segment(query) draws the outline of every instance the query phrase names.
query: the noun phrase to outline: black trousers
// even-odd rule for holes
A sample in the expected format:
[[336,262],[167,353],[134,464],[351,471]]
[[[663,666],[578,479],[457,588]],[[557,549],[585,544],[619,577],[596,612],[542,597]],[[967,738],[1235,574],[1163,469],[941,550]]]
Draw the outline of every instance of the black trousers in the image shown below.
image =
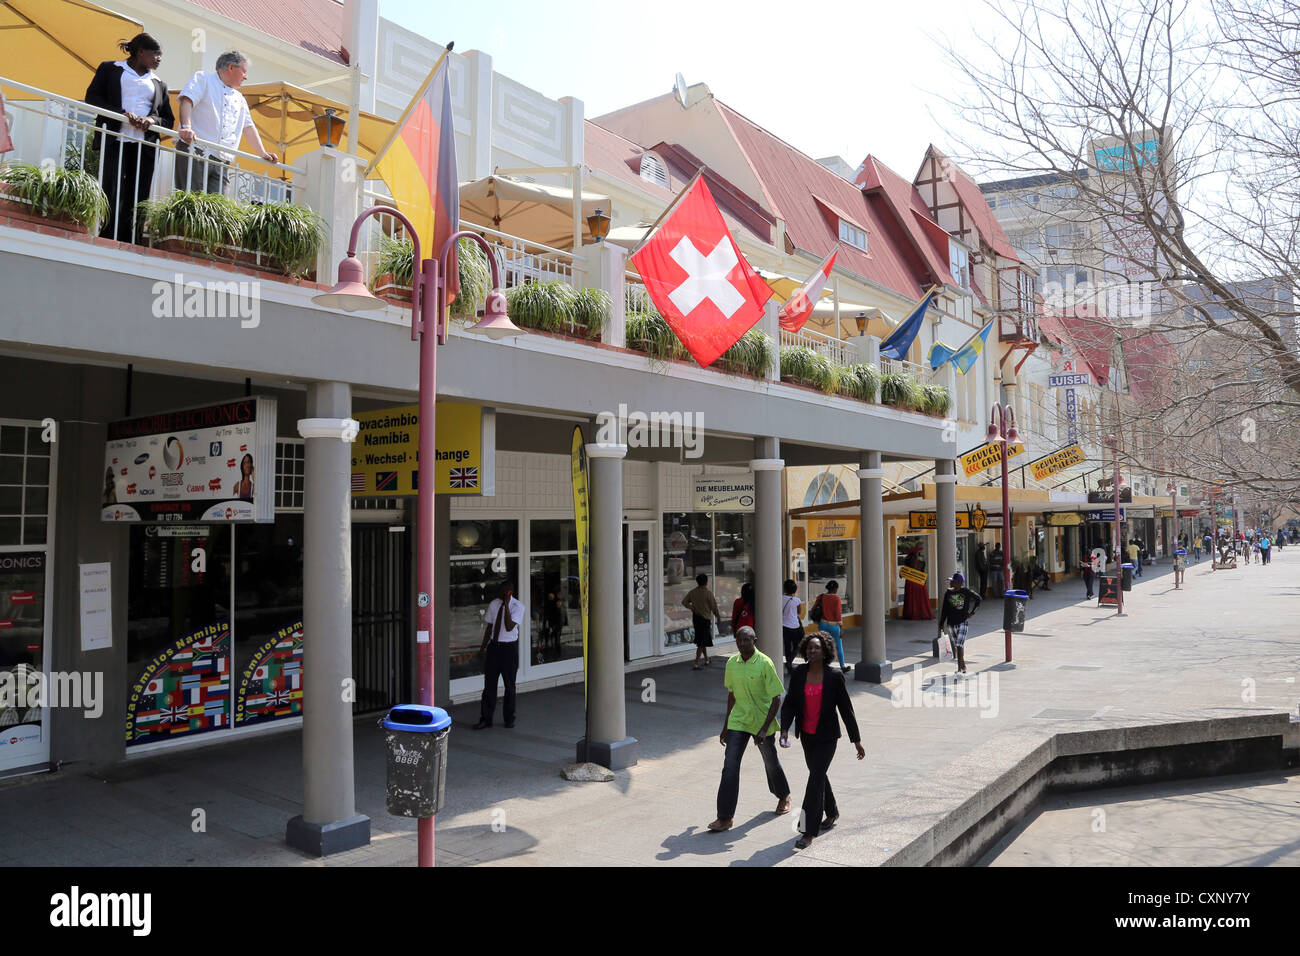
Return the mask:
[[[733,819],[738,801],[740,767],[746,749],[754,739],[753,734],[737,730],[728,730],[723,772],[717,796],[717,819]],[[776,747],[777,733],[770,727],[769,732],[759,747],[764,764],[769,791],[774,796],[782,800],[790,794],[790,787],[779,762]]]
[[493,722],[496,703],[498,676],[504,680],[503,718],[506,723],[514,722],[516,712],[516,678],[519,662],[519,641],[506,643],[491,642],[486,651],[484,674],[484,687],[481,703],[481,720],[489,724]]
[[797,655],[800,645],[805,635],[804,629],[800,627],[783,627],[783,647],[786,668],[792,669],[794,660]]
[[979,586],[979,596],[982,598],[987,597],[988,569],[978,570]]
[[101,237],[118,241],[139,244],[139,232],[135,223],[137,204],[148,197],[153,179],[156,156],[156,144],[105,136],[101,138],[102,160],[101,184],[108,198],[109,214],[99,233]]
[[820,741],[808,735],[800,738],[809,774],[802,807],[803,831],[808,837],[816,837],[820,831],[824,815],[837,817],[838,809],[827,774],[829,766],[833,759],[837,743],[836,739]]
[[1086,598],[1093,598],[1093,572],[1089,569],[1082,572],[1082,576],[1086,589]]

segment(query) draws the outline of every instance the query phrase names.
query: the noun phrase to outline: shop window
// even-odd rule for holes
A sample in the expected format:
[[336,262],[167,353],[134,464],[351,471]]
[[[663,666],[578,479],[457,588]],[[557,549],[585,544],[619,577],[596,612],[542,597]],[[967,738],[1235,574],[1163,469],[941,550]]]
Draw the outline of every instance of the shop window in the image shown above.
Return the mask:
[[[710,577],[709,586],[713,588],[713,538],[712,519],[709,514],[691,514],[680,513],[663,515],[664,566],[664,615],[665,647],[688,644],[693,641],[692,614],[681,604],[685,595],[696,586],[696,576],[702,572]],[[724,609],[719,601],[719,613]]]
[[276,445],[277,458],[275,476],[275,508],[277,512],[288,511],[302,511],[304,504],[305,441],[277,440]]
[[44,429],[39,425],[0,424],[0,545],[43,545],[47,543],[50,463],[50,446],[42,437]]
[[753,515],[744,513],[719,513],[715,515],[714,545],[715,567],[711,585],[723,619],[721,634],[731,635],[730,617],[733,604],[739,596],[742,585],[753,581],[752,558]]
[[581,600],[575,522],[571,519],[547,519],[530,521],[530,621],[530,658],[533,666],[580,658],[582,653]]
[[304,649],[303,616],[303,517],[299,514],[278,515],[273,524],[245,524],[235,528],[235,573],[234,686],[236,727],[301,715],[303,698],[301,666]]
[[836,580],[844,614],[856,613],[855,588],[857,577],[854,567],[852,540],[831,540],[827,541],[812,541],[808,543],[808,578],[807,601],[810,606],[817,596],[825,591],[828,582]]
[[836,474],[829,470],[818,473],[810,483],[805,495],[803,504],[805,507],[818,504],[841,502],[849,500],[847,491]]
[[[519,528],[516,520],[452,520],[450,531],[451,550],[449,599],[450,611],[450,678],[454,680],[482,674],[478,653],[484,631],[486,610],[504,579],[510,581],[519,596]],[[521,622],[521,640],[527,639],[528,621]]]

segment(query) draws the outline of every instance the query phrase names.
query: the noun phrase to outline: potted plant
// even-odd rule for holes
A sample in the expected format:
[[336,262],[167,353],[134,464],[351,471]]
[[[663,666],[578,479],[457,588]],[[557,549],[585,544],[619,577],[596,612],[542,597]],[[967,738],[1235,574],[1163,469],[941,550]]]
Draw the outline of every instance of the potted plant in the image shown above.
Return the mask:
[[923,410],[925,402],[925,393],[923,387],[911,376],[902,372],[892,372],[881,375],[880,388],[880,403],[906,410],[915,411]]
[[98,230],[100,224],[107,218],[109,209],[107,197],[96,179],[84,171],[51,166],[41,167],[28,164],[13,164],[0,168],[0,211],[13,218],[55,225],[85,234]]
[[[410,237],[397,237],[381,234],[379,253],[372,275],[370,288],[376,295],[393,300],[409,303],[412,297],[412,285],[414,245]],[[482,249],[474,240],[463,238],[457,242],[457,261],[460,284],[460,291],[450,309],[452,317],[469,320],[476,317],[479,305],[484,302],[491,289],[491,269]]]
[[512,287],[506,291],[507,304],[511,318],[519,327],[552,333],[573,332],[575,328],[576,292],[566,283],[557,280],[546,282],[532,282]]
[[879,393],[881,377],[877,366],[860,363],[843,370],[838,383],[838,389],[840,394],[866,402],[875,402]]
[[323,220],[312,210],[290,202],[275,202],[255,205],[244,216],[241,245],[246,255],[251,255],[257,265],[269,264],[276,269],[290,275],[304,275],[314,270],[317,254],[325,238]]
[[781,349],[780,370],[782,380],[814,388],[830,394],[835,394],[842,373],[840,369],[831,363],[827,357],[804,345]]
[[168,251],[202,255],[217,258],[220,250],[238,248],[243,240],[249,209],[223,195],[178,190],[162,200],[146,200],[141,204],[144,214],[144,230],[153,247]]
[[771,337],[756,329],[750,329],[715,362],[715,367],[725,372],[742,374],[760,378],[766,374],[773,356],[773,341]]

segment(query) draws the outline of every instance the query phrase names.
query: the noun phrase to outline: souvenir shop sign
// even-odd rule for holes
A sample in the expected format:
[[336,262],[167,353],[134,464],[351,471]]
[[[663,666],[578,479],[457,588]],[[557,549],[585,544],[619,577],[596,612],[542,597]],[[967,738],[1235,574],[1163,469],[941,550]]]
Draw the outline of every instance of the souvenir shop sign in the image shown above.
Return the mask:
[[1042,480],[1078,464],[1086,462],[1086,454],[1080,444],[1074,443],[1030,463],[1030,470],[1035,480]]
[[905,566],[899,569],[899,576],[908,581],[921,585],[926,583],[928,576],[928,572],[918,569]]
[[697,476],[694,481],[693,510],[697,512],[753,512],[755,503],[755,482],[753,473],[716,477]]
[[859,532],[860,519],[854,518],[833,518],[829,519],[810,519],[807,526],[808,541],[849,540],[856,538]]
[[[419,405],[409,405],[356,414],[360,426],[357,437],[351,448],[351,492],[353,497],[377,496],[392,497],[417,495],[419,488]],[[494,495],[495,418],[477,405],[438,401],[436,406],[435,494]]]
[[[965,477],[970,477],[988,468],[1001,462],[1001,442],[996,442],[983,445],[961,456],[960,461]],[[1021,442],[1009,446],[1008,459],[1016,457],[1024,452],[1024,446]]]
[[109,423],[101,495],[101,519],[110,522],[160,521],[241,522],[272,522],[274,511],[276,400],[251,396],[231,402],[172,411]]

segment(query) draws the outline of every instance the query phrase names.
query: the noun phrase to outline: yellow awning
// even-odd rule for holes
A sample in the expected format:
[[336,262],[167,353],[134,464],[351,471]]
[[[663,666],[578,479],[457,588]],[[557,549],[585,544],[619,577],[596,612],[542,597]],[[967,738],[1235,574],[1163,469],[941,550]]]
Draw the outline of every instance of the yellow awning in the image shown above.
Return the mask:
[[[98,65],[103,61],[120,59],[122,55],[117,43],[142,32],[142,25],[134,19],[83,0],[0,0],[0,74],[28,85],[70,98],[82,99]],[[32,94],[6,87],[3,96],[13,100],[38,98]]]

